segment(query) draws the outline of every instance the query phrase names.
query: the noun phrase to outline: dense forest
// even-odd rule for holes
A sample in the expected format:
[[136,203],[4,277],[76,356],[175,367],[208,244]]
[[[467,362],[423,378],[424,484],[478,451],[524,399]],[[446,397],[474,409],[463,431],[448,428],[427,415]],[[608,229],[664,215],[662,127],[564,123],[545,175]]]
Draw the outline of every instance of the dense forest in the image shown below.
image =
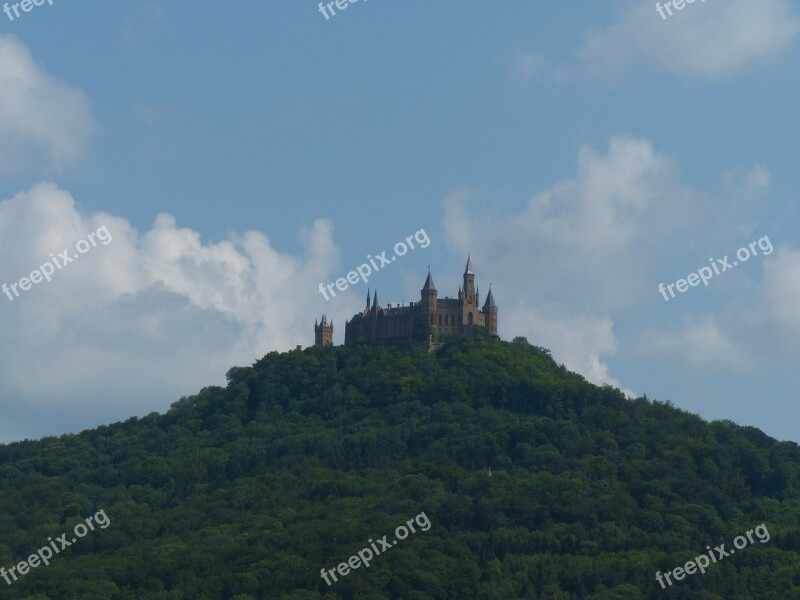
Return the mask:
[[[433,354],[383,346],[322,347],[267,355],[252,366],[231,368],[226,388],[210,387],[174,403],[170,410],[72,435],[0,446],[0,566],[10,568],[102,509],[111,524],[93,531],[9,585],[0,578],[0,598],[33,600],[184,599],[514,599],[800,599],[800,479],[800,451],[796,444],[776,442],[757,429],[723,421],[709,423],[662,401],[627,400],[617,388],[593,386],[520,337],[511,343],[483,337],[451,340]],[[772,536],[662,590],[654,575],[669,570],[763,523]],[[424,511],[431,524],[329,585],[320,575],[380,538]]]

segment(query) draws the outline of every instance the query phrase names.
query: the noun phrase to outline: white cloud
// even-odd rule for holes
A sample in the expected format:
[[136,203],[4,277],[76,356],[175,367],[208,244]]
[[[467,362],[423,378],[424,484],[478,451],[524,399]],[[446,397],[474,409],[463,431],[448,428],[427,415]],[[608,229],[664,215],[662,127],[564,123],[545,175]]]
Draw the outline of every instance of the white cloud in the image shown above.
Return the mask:
[[[515,296],[535,299],[503,311],[500,321],[501,332],[511,336],[529,333],[532,343],[551,348],[555,358],[593,382],[621,386],[609,373],[603,357],[613,355],[616,349],[612,321],[605,313],[608,307],[630,302],[632,288],[640,285],[641,263],[632,248],[640,239],[641,219],[663,198],[670,198],[672,204],[662,204],[669,210],[679,209],[681,202],[672,194],[676,187],[671,181],[672,171],[669,161],[656,153],[648,141],[623,136],[610,139],[608,153],[600,155],[588,148],[580,149],[577,178],[557,182],[549,189],[535,195],[522,213],[501,217],[478,214],[470,204],[474,193],[462,187],[444,200],[446,241],[458,256],[472,249],[473,255],[492,265],[492,277],[498,285],[494,292],[498,303],[502,303],[503,288]],[[532,306],[558,302],[563,308],[543,311]]]
[[70,194],[52,184],[41,184],[0,204],[0,251],[6,258],[0,265],[0,283],[14,283],[66,248],[74,249],[76,242],[105,224],[114,239],[107,245],[99,244],[55,274],[50,282],[42,281],[12,301],[0,293],[0,326],[5,341],[0,347],[0,406],[5,414],[30,415],[20,423],[17,437],[45,432],[49,417],[60,415],[52,430],[76,429],[165,408],[183,394],[196,393],[202,386],[223,383],[226,370],[235,364],[250,364],[270,350],[285,350],[313,343],[313,315],[325,311],[342,323],[362,304],[360,295],[338,299],[336,304],[325,302],[317,291],[319,282],[330,281],[339,259],[330,221],[319,220],[301,233],[304,255],[294,256],[277,251],[265,234],[253,230],[216,243],[204,243],[197,232],[177,226],[171,215],[158,215],[152,228],[140,234],[125,219],[104,213],[80,215]]
[[[630,3],[631,8],[615,23],[605,28],[589,31],[582,46],[577,50],[578,65],[571,68],[572,78],[590,77],[607,80],[617,78],[639,68],[659,70],[677,76],[704,79],[715,79],[728,76],[745,69],[773,61],[785,54],[800,30],[800,20],[789,0],[760,0],[756,3],[749,0],[712,0],[685,5],[684,9],[663,20],[655,9],[655,3]],[[555,73],[564,72],[563,68],[550,70]]]
[[800,339],[800,312],[798,308],[800,304],[800,251],[782,247],[768,260],[764,260],[764,295],[766,303],[766,312],[776,334],[796,340]]
[[[537,192],[516,212],[498,215],[496,208],[488,209],[485,202],[473,201],[473,192],[465,187],[449,195],[444,201],[446,241],[460,256],[470,251],[492,257],[495,280],[520,281],[534,297],[589,307],[602,313],[638,304],[643,298],[659,298],[655,288],[660,281],[672,281],[707,261],[707,257],[742,245],[753,234],[751,216],[757,208],[750,195],[737,191],[747,183],[724,182],[733,192],[714,197],[684,185],[672,160],[657,152],[648,140],[626,136],[613,136],[603,154],[585,146],[579,150],[576,176],[555,182],[548,188]],[[716,224],[711,230],[707,225],[710,221]],[[680,264],[680,271],[669,265]],[[763,181],[766,171],[757,176]]]
[[28,169],[31,165],[45,163],[48,168],[61,169],[78,159],[84,152],[95,127],[88,101],[82,91],[53,77],[34,61],[28,49],[12,35],[0,34],[0,174],[14,174]]
[[[553,186],[534,195],[520,213],[501,217],[479,214],[480,206],[470,206],[471,191],[463,189],[450,195],[445,202],[445,229],[447,242],[462,255],[470,250],[492,255],[502,274],[512,280],[521,272],[528,273],[536,283],[532,292],[563,294],[565,298],[592,296],[594,305],[604,310],[611,306],[628,304],[633,296],[642,292],[646,264],[637,243],[672,245],[669,234],[682,227],[687,205],[695,203],[695,195],[677,185],[669,160],[655,152],[650,142],[625,136],[611,138],[607,153],[598,154],[586,146],[579,151],[577,177],[556,182]],[[649,235],[647,223],[658,222],[660,237]],[[563,285],[564,279],[573,282],[568,288]],[[646,241],[642,235],[642,230],[648,233]]]
[[[499,327],[502,336],[528,335],[530,342],[552,348],[555,357],[593,382],[621,386],[611,374],[607,361],[617,350],[613,323],[630,323],[634,314],[651,308],[670,321],[676,319],[676,311],[696,309],[696,304],[680,305],[668,315],[657,289],[659,282],[676,280],[706,263],[708,255],[718,256],[753,239],[751,213],[758,209],[748,193],[709,195],[683,185],[673,161],[657,152],[649,141],[628,136],[612,137],[605,152],[597,152],[586,146],[579,150],[576,176],[560,180],[533,195],[527,204],[503,213],[464,187],[444,198],[444,238],[456,257],[471,251],[479,276],[484,268],[491,272],[495,299],[501,309]],[[730,339],[721,333],[715,321],[694,320],[679,334],[657,334],[661,354],[697,364],[714,364],[735,367],[747,364],[748,354],[738,348],[745,335]],[[757,167],[738,181],[739,188],[765,187],[770,179],[765,168]],[[708,301],[734,304],[738,301],[720,286],[706,292]],[[741,277],[729,276],[728,292],[733,284],[751,289],[756,283],[743,272]],[[503,302],[525,297],[525,303],[503,309]],[[677,350],[684,341],[695,345],[683,356]],[[733,180],[719,182],[737,192]]]
[[[619,381],[609,375],[608,366],[600,357],[614,355],[617,347],[611,319],[607,316],[601,317],[569,314],[562,308],[550,307],[542,309],[532,307],[520,300],[513,308],[504,311],[503,321],[513,323],[514,336],[523,335],[533,344],[550,349],[555,362],[562,363],[569,369],[581,374],[589,381],[598,385],[609,384],[622,389],[621,385]],[[637,396],[633,391],[623,389],[628,396]]]
[[714,317],[705,317],[700,319],[687,319],[680,330],[675,332],[650,333],[641,344],[641,352],[678,362],[682,362],[695,367],[719,366],[739,369],[752,367],[755,359],[721,330]]

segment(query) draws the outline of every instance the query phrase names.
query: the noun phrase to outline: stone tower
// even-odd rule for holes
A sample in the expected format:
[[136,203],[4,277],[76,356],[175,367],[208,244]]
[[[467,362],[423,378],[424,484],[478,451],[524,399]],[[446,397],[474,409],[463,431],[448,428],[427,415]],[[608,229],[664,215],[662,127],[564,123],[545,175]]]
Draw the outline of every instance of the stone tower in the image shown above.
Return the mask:
[[482,310],[485,316],[485,327],[487,332],[492,335],[497,335],[498,309],[494,301],[491,286]]
[[314,329],[315,333],[315,346],[320,346],[333,345],[333,325],[332,321],[328,324],[326,315],[322,315],[322,319],[318,324],[316,320]]
[[428,276],[421,291],[421,302],[420,302],[423,314],[427,316],[426,320],[430,325],[434,325],[435,321],[437,301],[437,297],[438,293],[433,282],[429,268]]
[[471,256],[469,256],[463,277],[462,310],[462,323],[471,327],[475,322],[475,316],[478,310],[474,284],[475,276],[471,261]]

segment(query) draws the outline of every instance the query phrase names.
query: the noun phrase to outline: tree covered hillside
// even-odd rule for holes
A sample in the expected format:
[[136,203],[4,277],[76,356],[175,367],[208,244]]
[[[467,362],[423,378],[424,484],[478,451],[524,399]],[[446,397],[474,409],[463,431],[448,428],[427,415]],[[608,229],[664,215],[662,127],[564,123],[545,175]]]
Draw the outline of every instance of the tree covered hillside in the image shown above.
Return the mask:
[[[800,598],[799,480],[800,452],[795,444],[777,442],[754,428],[704,420],[663,403],[625,399],[617,389],[594,386],[554,362],[546,351],[519,340],[511,343],[482,338],[454,339],[434,354],[379,346],[329,347],[269,354],[251,367],[230,369],[227,388],[211,387],[175,403],[169,411],[72,435],[0,446],[0,566],[11,567],[102,508],[111,525],[97,529],[9,586],[0,578],[1,598],[248,600],[272,598],[441,599],[775,599]],[[655,571],[668,571],[764,522],[772,536],[662,590]],[[363,549],[424,511],[431,523],[329,586],[320,575]]]

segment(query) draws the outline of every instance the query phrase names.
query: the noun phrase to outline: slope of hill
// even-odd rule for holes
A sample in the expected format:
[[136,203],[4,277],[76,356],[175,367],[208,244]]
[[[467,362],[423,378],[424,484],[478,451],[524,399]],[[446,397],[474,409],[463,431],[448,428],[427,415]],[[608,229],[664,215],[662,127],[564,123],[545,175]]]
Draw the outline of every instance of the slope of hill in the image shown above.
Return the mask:
[[[211,387],[175,403],[169,411],[81,433],[0,447],[0,566],[10,568],[102,509],[109,521],[9,585],[0,580],[2,599],[209,599],[315,598],[492,599],[521,598],[631,600],[649,598],[781,600],[800,597],[798,506],[800,451],[795,444],[777,442],[754,428],[704,420],[663,403],[625,399],[617,389],[597,387],[554,363],[547,352],[519,340],[455,339],[433,355],[377,346],[334,347],[268,354],[252,367],[230,369],[227,388]],[[771,536],[663,589],[654,575],[671,569],[763,523]],[[320,576],[378,540],[423,512],[431,527],[416,532],[335,580]]]

